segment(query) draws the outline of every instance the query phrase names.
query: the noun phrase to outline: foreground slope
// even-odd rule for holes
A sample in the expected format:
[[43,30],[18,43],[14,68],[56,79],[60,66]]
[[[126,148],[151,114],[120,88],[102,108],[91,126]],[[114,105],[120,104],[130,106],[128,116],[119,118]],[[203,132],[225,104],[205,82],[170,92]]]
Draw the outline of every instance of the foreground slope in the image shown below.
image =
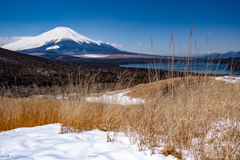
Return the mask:
[[[62,97],[47,96],[39,98],[14,98],[0,97],[0,128],[3,139],[12,138],[11,145],[14,150],[5,150],[5,146],[0,153],[4,153],[2,158],[11,159],[6,155],[21,156],[52,156],[61,155],[56,158],[61,158],[66,155],[77,155],[82,154],[81,149],[83,145],[92,147],[101,145],[101,153],[92,154],[84,153],[93,158],[93,157],[101,159],[103,154],[107,155],[108,159],[117,159],[110,155],[112,151],[105,152],[109,144],[103,143],[99,144],[98,139],[88,140],[82,135],[91,130],[99,135],[104,132],[97,132],[96,129],[107,131],[115,131],[113,137],[109,135],[111,140],[106,139],[107,134],[103,134],[104,140],[116,144],[119,139],[115,138],[119,132],[124,132],[128,137],[130,142],[138,147],[138,150],[149,153],[149,150],[158,156],[171,154],[180,159],[187,159],[187,157],[199,159],[239,159],[240,141],[239,105],[240,89],[239,77],[228,77],[188,76],[190,77],[168,79],[140,85],[127,89],[104,94],[88,94],[85,98],[83,93],[84,88],[78,86],[72,94],[67,93],[63,95],[68,98]],[[38,131],[45,128],[43,127],[37,131],[25,132],[14,134],[19,130],[7,131],[8,130],[21,127],[30,127],[61,122],[63,129],[58,128],[54,131],[48,130],[54,135],[45,141],[45,133]],[[56,135],[57,132],[66,133],[62,136],[67,136],[69,141],[68,145],[72,144],[74,139],[82,145],[73,144],[79,150],[71,152],[64,148],[65,153],[59,152],[59,142],[55,143],[56,137],[57,139],[62,135]],[[138,99],[138,103],[118,103],[123,101],[128,102],[132,99]],[[115,99],[114,94],[117,100],[122,94],[124,98],[116,103],[112,103]],[[83,99],[93,97],[95,102],[89,102]],[[36,141],[42,144],[42,151],[37,152],[39,145]],[[94,92],[95,85],[85,88]],[[89,145],[84,145],[90,141],[95,143]],[[10,142],[1,141],[2,145]],[[117,153],[114,150],[114,155],[121,152],[118,149]],[[38,132],[44,135],[44,137],[40,137]],[[87,148],[85,151],[93,151]],[[53,154],[49,155],[49,149]],[[139,157],[133,159],[141,159],[140,155]],[[16,148],[20,144],[25,144]],[[81,134],[76,133],[78,130]],[[99,101],[95,101],[98,97]],[[163,146],[163,150],[159,149]],[[107,99],[111,101],[104,101]]]
[[[4,132],[0,132],[0,160],[20,159],[31,160],[29,159],[40,160],[44,159],[53,160],[67,159],[70,160],[87,160],[91,159],[102,160],[132,160],[136,159],[147,160],[178,160],[172,156],[165,157],[164,155],[160,154],[150,155],[150,151],[140,152],[138,151],[138,147],[135,145],[131,145],[127,136],[122,133],[118,133],[119,137],[113,138],[113,134],[98,130],[94,130],[86,132],[79,133],[75,133],[59,134],[61,124],[51,124],[50,125],[40,126],[29,128],[20,128]],[[115,141],[110,142],[107,141],[107,134]]]

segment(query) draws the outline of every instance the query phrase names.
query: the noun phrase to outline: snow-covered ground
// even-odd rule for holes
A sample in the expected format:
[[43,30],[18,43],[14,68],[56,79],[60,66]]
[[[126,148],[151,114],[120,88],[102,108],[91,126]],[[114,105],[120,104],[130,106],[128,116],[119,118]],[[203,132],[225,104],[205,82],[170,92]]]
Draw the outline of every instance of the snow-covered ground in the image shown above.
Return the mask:
[[111,92],[114,94],[105,94],[99,97],[90,97],[86,98],[87,101],[92,102],[96,102],[109,103],[113,104],[128,105],[140,104],[145,103],[145,100],[140,98],[131,98],[127,96],[123,96],[126,94],[130,92],[131,91],[127,91],[118,93]]
[[71,56],[78,57],[82,57],[95,58],[99,58],[108,57],[109,55],[93,54],[87,54],[83,55],[73,55]]
[[[177,158],[170,156],[166,157],[159,153],[151,155],[151,150],[142,151],[140,152],[136,144],[131,145],[127,136],[121,132],[116,136],[113,137],[116,133],[115,134],[97,130],[88,131],[79,133],[73,133],[59,134],[60,128],[60,124],[50,124],[48,125],[25,128],[20,128],[8,131],[0,132],[0,159],[3,160],[58,160],[62,159],[73,160],[87,160],[91,159],[102,160],[177,160]],[[107,135],[114,140],[111,142],[107,142]]]
[[32,98],[41,98],[54,99],[66,99],[64,100],[69,99],[71,99],[69,97],[65,97],[61,95],[56,96],[48,95],[39,95],[35,96],[32,96]]
[[220,80],[231,83],[235,83],[240,82],[240,77],[226,76],[222,77],[218,77],[214,79],[219,80]]
[[[85,98],[86,101],[91,102],[98,102],[112,104],[129,105],[133,105],[145,103],[145,100],[140,98],[131,98],[127,96],[124,95],[128,93],[131,91],[127,91],[123,90],[121,92],[119,91],[109,92],[98,97],[94,96],[97,94],[94,94],[91,96]],[[67,96],[76,95],[77,97],[77,94],[70,94],[66,95],[59,95],[55,96],[51,95],[43,95],[31,96],[34,98],[40,98],[57,99],[71,99]]]

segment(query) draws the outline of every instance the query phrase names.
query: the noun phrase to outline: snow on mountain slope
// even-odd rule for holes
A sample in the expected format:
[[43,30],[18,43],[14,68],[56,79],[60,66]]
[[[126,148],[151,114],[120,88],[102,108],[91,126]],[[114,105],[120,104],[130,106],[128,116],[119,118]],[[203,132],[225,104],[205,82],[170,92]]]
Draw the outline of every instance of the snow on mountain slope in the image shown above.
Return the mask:
[[38,36],[34,37],[28,37],[18,41],[2,46],[2,48],[8,49],[11,50],[18,51],[36,48],[40,47],[49,43],[55,43],[55,44],[63,40],[71,40],[76,42],[80,44],[81,43],[86,43],[88,44],[93,43],[99,45],[100,45],[100,43],[96,41],[94,41],[88,38],[83,36],[78,33],[67,27],[58,27],[54,29],[44,33]]
[[57,45],[52,46],[45,49],[47,50],[54,49],[61,48]]

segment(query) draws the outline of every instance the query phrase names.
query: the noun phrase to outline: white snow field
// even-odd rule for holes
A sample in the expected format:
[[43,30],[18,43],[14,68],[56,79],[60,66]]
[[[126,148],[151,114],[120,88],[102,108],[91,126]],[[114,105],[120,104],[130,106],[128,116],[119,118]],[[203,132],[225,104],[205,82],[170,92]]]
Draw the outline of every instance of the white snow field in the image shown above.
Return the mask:
[[219,80],[220,80],[230,83],[235,83],[240,82],[240,77],[226,76],[222,77],[218,77],[214,79]]
[[[94,96],[99,94],[94,94],[91,96],[85,98],[86,101],[91,102],[96,102],[112,104],[128,105],[132,105],[141,104],[145,103],[145,99],[137,98],[132,98],[124,95],[130,92],[132,91],[130,91],[120,90],[122,91],[118,91],[108,92],[98,97]],[[59,95],[55,96],[49,95],[37,95],[31,97],[33,98],[39,98],[56,99],[71,99],[67,96],[76,95],[77,97],[77,94],[71,94],[67,95]]]
[[20,50],[24,50],[29,49],[40,47],[46,44],[54,42],[57,43],[63,40],[72,40],[78,43],[94,43],[100,45],[100,43],[96,41],[94,41],[78,33],[67,27],[58,27],[46,32],[41,34],[41,35],[33,37],[27,37],[18,41],[1,46],[3,48],[16,51]]
[[0,132],[0,159],[3,160],[68,160],[87,160],[91,159],[98,160],[177,160],[177,158],[170,156],[166,157],[159,153],[151,155],[151,150],[142,151],[140,152],[136,144],[131,145],[127,136],[120,132],[117,137],[113,138],[114,141],[110,142],[107,142],[107,137],[108,133],[111,138],[113,137],[113,133],[111,131],[110,133],[98,130],[87,131],[79,133],[73,133],[59,134],[61,124],[50,124],[48,125],[25,128],[19,128],[8,131]]
[[114,94],[110,94],[108,93],[103,95],[99,97],[89,97],[85,98],[87,101],[92,102],[96,102],[109,103],[113,104],[128,105],[132,105],[145,103],[145,100],[140,98],[131,98],[127,96],[123,96],[126,94],[132,91],[127,91],[118,93],[111,92],[109,92]]
[[78,57],[83,57],[96,58],[108,57],[110,55],[105,55],[91,54],[87,54],[83,55],[73,55],[71,56]]

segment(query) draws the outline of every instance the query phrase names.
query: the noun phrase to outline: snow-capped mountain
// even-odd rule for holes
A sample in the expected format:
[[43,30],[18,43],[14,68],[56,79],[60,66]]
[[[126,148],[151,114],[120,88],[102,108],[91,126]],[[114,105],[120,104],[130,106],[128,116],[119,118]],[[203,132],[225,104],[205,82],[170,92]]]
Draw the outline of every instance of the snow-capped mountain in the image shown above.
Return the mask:
[[78,33],[67,27],[58,27],[54,29],[35,37],[27,37],[18,41],[2,46],[2,48],[3,48],[24,53],[34,53],[38,52],[43,53],[67,54],[72,54],[70,53],[79,54],[89,52],[100,52],[104,53],[111,52],[122,52],[110,45],[101,43],[98,42],[90,39]]

